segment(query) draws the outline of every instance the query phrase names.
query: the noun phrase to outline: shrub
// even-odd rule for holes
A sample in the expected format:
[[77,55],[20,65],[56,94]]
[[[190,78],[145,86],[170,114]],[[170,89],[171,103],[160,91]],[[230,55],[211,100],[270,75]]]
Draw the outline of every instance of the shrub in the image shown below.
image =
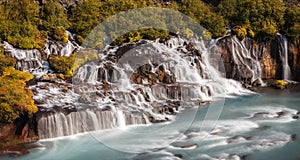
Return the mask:
[[187,38],[191,38],[194,37],[194,34],[192,30],[188,28],[186,28],[184,32],[184,36]]
[[98,60],[99,58],[98,59],[98,55],[97,51],[93,50],[83,49],[76,55],[76,60],[74,64],[73,70],[76,71],[80,66],[89,61]]
[[0,7],[0,19],[1,23],[0,28],[0,35],[1,39],[7,41],[16,47],[24,49],[30,49],[35,48],[42,49],[44,43],[40,43],[44,37],[40,36],[40,32],[37,27],[38,20],[39,14],[39,7],[38,3],[37,3],[32,0],[19,0],[17,1],[5,1],[1,2]]
[[290,8],[288,8],[284,17],[285,18],[285,22],[284,29],[286,34],[290,37],[294,39],[296,39],[300,37],[300,7],[299,7],[295,5]]
[[66,31],[64,27],[58,27],[56,28],[55,28],[52,34],[52,35],[55,40],[65,42],[65,43],[68,42],[68,36]]
[[251,38],[255,38],[255,34],[254,31],[250,30],[252,29],[247,29],[247,35]]
[[[232,27],[235,26],[243,26],[248,29],[253,31],[255,33],[260,33],[255,35],[263,38],[276,35],[276,34],[283,25],[284,23],[284,16],[285,8],[284,4],[280,1],[260,0],[255,1],[249,0],[241,0],[243,1],[235,0],[223,0],[219,3],[216,11],[225,18],[225,24]],[[248,36],[252,36],[252,34]]]
[[3,46],[0,46],[0,71],[2,71],[7,67],[11,66],[15,66],[16,62],[16,60],[10,56],[4,54],[4,50]]
[[84,42],[84,38],[82,36],[78,35],[75,37],[75,39],[78,44],[82,44]]
[[50,65],[50,67],[56,71],[56,72],[61,73],[63,74],[65,78],[71,78],[73,75],[74,68],[74,64],[76,56],[77,55],[73,54],[69,57],[66,57],[62,56],[62,57],[55,55],[50,55],[49,59]]
[[274,86],[279,89],[282,89],[286,88],[287,85],[285,81],[283,80],[277,80],[274,82]]
[[0,103],[0,122],[5,123],[9,123],[13,122],[14,119],[16,119],[17,115],[7,103]]
[[31,90],[27,89],[26,86],[26,82],[33,78],[33,77],[34,76],[29,73],[16,70],[11,66],[9,67],[2,67],[3,69],[3,74],[0,78],[0,121],[6,123],[10,123],[16,119],[20,114],[28,114],[30,117],[34,112],[35,114],[38,110],[37,106],[35,106],[34,102],[32,99],[33,94],[32,94]]

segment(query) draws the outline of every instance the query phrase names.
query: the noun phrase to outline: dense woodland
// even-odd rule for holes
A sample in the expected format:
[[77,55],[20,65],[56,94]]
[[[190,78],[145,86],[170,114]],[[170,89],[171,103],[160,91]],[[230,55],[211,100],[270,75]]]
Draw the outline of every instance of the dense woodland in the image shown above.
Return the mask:
[[[285,34],[291,39],[298,39],[300,36],[300,9],[298,0],[287,0],[283,2],[280,0],[187,0],[171,0],[167,1],[147,0],[82,0],[77,2],[68,0],[0,0],[0,40],[9,42],[15,47],[23,49],[44,49],[44,44],[47,38],[64,42],[68,42],[67,30],[76,35],[75,39],[80,44],[97,25],[109,17],[123,11],[131,9],[149,6],[167,8],[179,11],[192,18],[209,31],[206,36],[214,38],[222,36],[226,34],[226,27],[231,27],[239,26],[240,29],[236,33],[241,40],[246,36],[256,39],[266,39],[275,35],[279,32]],[[14,69],[15,60],[5,55],[2,47],[0,53],[0,122],[9,123],[15,120],[19,114],[31,114],[37,112],[37,108],[31,98],[32,94],[30,90],[26,89],[26,82],[33,78],[31,74],[18,71]],[[130,41],[136,41],[142,39],[150,39],[163,38],[169,35],[168,31],[149,28],[133,31],[118,38],[113,44],[119,44]],[[53,57],[49,59],[57,63],[53,66],[59,69],[68,59]],[[183,31],[179,30],[179,32],[189,32],[188,28]],[[96,42],[96,44],[102,45],[103,42]]]
[[[7,41],[16,47],[26,49],[30,49],[34,48],[43,49],[43,45],[47,36],[59,41],[67,41],[68,39],[65,30],[67,30],[78,35],[76,39],[80,44],[92,29],[107,18],[120,12],[131,9],[150,6],[168,8],[177,10],[195,19],[201,25],[209,31],[212,37],[218,37],[224,35],[226,31],[225,27],[241,26],[242,28],[238,34],[241,37],[247,36],[255,38],[272,36],[278,32],[284,33],[291,38],[298,38],[300,35],[300,8],[297,1],[289,0],[284,3],[279,0],[215,0],[211,1],[191,0],[173,0],[165,1],[143,0],[82,0],[77,3],[71,3],[65,0],[42,0],[44,1],[26,0],[10,1],[2,0],[0,7],[0,19],[1,23],[0,30],[0,36],[1,40]],[[142,38],[153,39],[166,36],[170,33],[165,31],[150,29],[138,30],[119,38],[117,44],[127,41],[135,41]]]

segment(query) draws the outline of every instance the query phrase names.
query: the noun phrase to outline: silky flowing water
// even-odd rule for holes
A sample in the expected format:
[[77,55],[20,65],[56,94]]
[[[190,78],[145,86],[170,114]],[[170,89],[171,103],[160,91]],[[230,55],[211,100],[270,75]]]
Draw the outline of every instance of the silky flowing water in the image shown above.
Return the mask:
[[[209,105],[199,108],[191,108],[181,111],[172,122],[147,125],[131,126],[113,129],[96,131],[79,135],[57,139],[50,139],[37,142],[43,147],[32,150],[30,154],[16,159],[24,160],[26,159],[51,160],[55,159],[68,160],[78,160],[87,159],[91,160],[132,159],[198,159],[243,159],[264,160],[268,159],[277,160],[283,159],[292,160],[296,160],[300,155],[299,151],[300,143],[298,136],[300,129],[299,121],[296,117],[299,110],[300,98],[299,100],[300,93],[297,89],[281,91],[280,90],[265,89],[258,94],[227,99],[221,114],[216,124],[210,132],[199,129],[201,125],[210,124],[202,122],[210,106]],[[194,117],[193,123],[186,130],[187,122]],[[169,127],[167,131],[160,130],[165,127]],[[1,159],[14,159],[5,157]],[[100,141],[97,137],[101,136]],[[122,152],[125,150],[130,152]]]
[[[40,82],[30,87],[34,92],[34,100],[41,103],[40,110],[46,113],[39,118],[38,125],[39,137],[41,141],[37,142],[38,148],[31,150],[31,153],[18,159],[42,160],[65,159],[75,160],[88,159],[147,159],[249,159],[297,159],[300,155],[296,149],[300,147],[300,143],[297,138],[300,128],[298,120],[300,114],[298,105],[299,101],[300,90],[294,87],[287,90],[276,90],[264,89],[255,94],[243,88],[239,82],[224,77],[225,69],[217,47],[219,39],[213,40],[210,43],[193,39],[189,40],[177,37],[173,37],[165,42],[153,41],[142,41],[117,47],[108,47],[98,54],[100,60],[87,63],[80,67],[73,79],[73,85],[65,82],[54,83]],[[262,85],[262,70],[258,52],[246,43],[246,39],[240,42],[235,35],[229,38],[230,49],[237,76],[250,79],[251,84],[257,81]],[[6,52],[17,59],[16,69],[30,72],[38,77],[44,74],[53,72],[49,67],[48,62],[43,60],[42,55],[39,50],[25,50],[15,49],[9,44],[5,42]],[[63,56],[69,56],[81,47],[71,42],[64,44],[47,40],[45,52],[47,57],[51,54]],[[288,62],[287,39],[282,35],[278,34],[281,48],[281,58],[283,66],[283,79],[290,80],[291,73]],[[180,101],[180,107],[176,115],[167,115],[163,112],[157,114],[154,105],[169,105],[170,101]],[[163,85],[151,83],[156,72],[168,75],[170,80]],[[140,84],[136,83],[137,70],[147,73],[148,79],[142,79]],[[117,51],[131,45],[135,46],[125,53],[121,54]],[[105,91],[105,84],[111,85],[110,92]],[[106,96],[95,98],[86,95],[99,95]],[[211,102],[215,105],[209,104],[199,107],[205,102]],[[55,111],[67,109],[70,113]],[[222,98],[226,97],[224,107]],[[1,159],[10,159],[8,156]],[[153,123],[149,123],[151,117]],[[194,47],[192,52],[190,46]]]

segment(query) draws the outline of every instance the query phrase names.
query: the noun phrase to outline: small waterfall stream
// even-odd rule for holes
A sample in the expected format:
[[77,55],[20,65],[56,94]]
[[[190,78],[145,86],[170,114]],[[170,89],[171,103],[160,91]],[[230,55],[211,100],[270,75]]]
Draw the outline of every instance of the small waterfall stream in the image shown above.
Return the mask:
[[228,44],[230,55],[231,58],[232,56],[232,65],[233,69],[230,74],[233,74],[228,76],[238,80],[241,80],[246,79],[252,84],[257,81],[258,83],[263,84],[263,82],[261,78],[262,76],[262,72],[261,65],[259,59],[258,53],[252,45],[248,44],[248,39],[246,38],[241,41],[236,36],[232,36],[229,38],[225,38],[228,39]]
[[292,75],[291,70],[288,63],[288,42],[287,38],[283,35],[278,33],[279,38],[280,42],[281,52],[281,56],[280,54],[281,58],[283,67],[283,80],[288,80],[286,81],[292,80]]
[[[27,50],[15,48],[10,44],[8,42],[4,42],[3,47],[4,45],[5,52],[16,59],[17,60],[15,68],[19,70],[24,71],[30,72],[34,75],[39,77],[44,74],[53,72],[50,68],[47,58],[52,54],[52,55],[65,56],[69,56],[78,50],[80,47],[78,44],[72,41],[68,41],[67,43],[59,42],[47,39],[45,44],[45,48],[43,52],[37,49]],[[71,40],[73,39],[72,35],[68,32],[69,38]]]

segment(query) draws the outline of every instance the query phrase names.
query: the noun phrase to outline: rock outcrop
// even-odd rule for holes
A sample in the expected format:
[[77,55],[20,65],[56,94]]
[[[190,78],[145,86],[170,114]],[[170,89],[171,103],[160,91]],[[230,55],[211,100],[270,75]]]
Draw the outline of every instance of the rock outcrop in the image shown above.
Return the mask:
[[271,40],[262,42],[247,38],[240,40],[234,36],[228,36],[220,39],[214,51],[219,52],[222,56],[223,61],[225,68],[227,78],[231,78],[240,81],[248,83],[254,84],[254,82],[260,78],[263,80],[272,79],[284,79],[284,72],[283,52],[287,49],[288,56],[287,58],[288,64],[292,74],[291,80],[300,81],[300,64],[299,41],[293,42],[289,40],[287,42],[287,48],[285,48],[279,36],[275,37]]

